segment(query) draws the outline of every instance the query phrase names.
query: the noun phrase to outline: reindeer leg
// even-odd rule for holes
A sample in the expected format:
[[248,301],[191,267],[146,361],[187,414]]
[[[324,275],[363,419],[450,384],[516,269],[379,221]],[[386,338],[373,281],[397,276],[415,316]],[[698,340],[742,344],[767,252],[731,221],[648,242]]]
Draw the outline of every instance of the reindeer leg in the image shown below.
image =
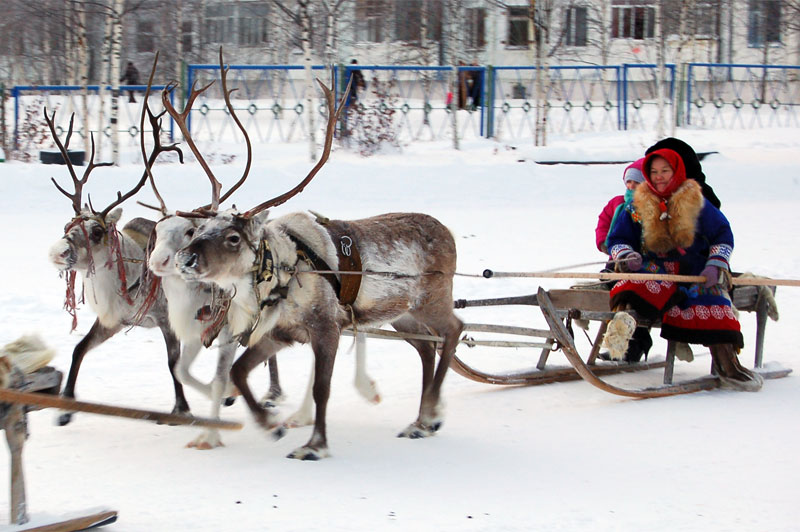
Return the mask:
[[[218,357],[215,375],[210,385],[210,391],[211,407],[210,418],[218,420],[222,403],[222,399],[228,390],[230,373],[237,346],[230,334],[230,329],[225,327],[219,337]],[[209,450],[217,447],[224,446],[218,429],[208,428],[202,432],[199,436],[187,444],[187,447],[203,450]]]
[[[269,410],[261,405],[255,398],[248,384],[247,378],[250,373],[257,365],[275,354],[280,347],[277,343],[265,337],[260,340],[256,345],[250,347],[236,360],[231,369],[230,375],[233,382],[240,392],[256,421],[263,428],[270,431],[279,425],[272,420],[272,416]],[[281,432],[277,432],[276,437],[282,436]]]
[[181,351],[180,342],[177,337],[168,326],[161,326],[160,328],[166,344],[168,357],[168,366],[173,379],[175,398],[175,405],[171,413],[180,414],[187,414],[190,410],[189,406],[184,394],[182,385],[177,376],[176,367],[180,359],[180,355]]
[[314,423],[314,409],[313,386],[315,379],[315,371],[316,361],[312,365],[308,383],[303,401],[297,411],[291,415],[284,421],[284,425],[288,428],[295,428],[310,425]]
[[355,375],[354,384],[358,392],[370,403],[377,404],[381,401],[381,397],[374,380],[366,373],[366,334],[359,332],[356,335],[356,352],[355,356],[356,360]]
[[[416,421],[399,433],[397,437],[404,437],[415,439],[430,436],[436,430],[422,423],[422,408],[426,395],[434,379],[435,357],[435,345],[429,341],[407,339],[406,341],[416,349],[421,359],[422,365],[422,391],[420,407],[420,413]],[[391,323],[392,327],[399,332],[414,334],[431,334],[428,329],[408,314]]]
[[261,400],[261,403],[268,408],[272,407],[283,400],[284,396],[280,382],[277,360],[277,356],[271,356],[268,361],[268,365],[270,380],[270,385],[268,391]]
[[420,333],[432,333],[444,337],[444,343],[441,349],[441,358],[434,373],[435,357],[435,349],[431,342],[409,341],[418,351],[422,359],[423,367],[423,386],[418,419],[397,436],[399,437],[420,438],[429,436],[440,429],[443,422],[442,404],[440,390],[456,348],[464,324],[448,309],[426,309],[426,313],[416,313],[414,322],[411,317],[402,319],[391,324],[399,331]]
[[318,460],[329,456],[326,433],[326,418],[327,404],[330,393],[330,384],[335,358],[340,336],[340,330],[335,325],[325,326],[321,324],[315,324],[316,337],[312,338],[312,346],[315,357],[313,396],[316,407],[316,411],[314,428],[310,439],[304,446],[294,450],[287,457],[292,459],[309,460]]
[[204,384],[194,377],[190,372],[190,368],[201,350],[202,346],[198,338],[198,341],[185,342],[182,348],[181,354],[175,368],[175,372],[178,379],[182,384],[191,387],[211,399],[211,384]]
[[[110,328],[104,326],[96,319],[90,330],[75,347],[73,352],[71,365],[69,370],[68,377],[62,395],[64,397],[71,398],[75,398],[75,386],[82,361],[85,355],[92,349],[100,345],[113,336],[122,329],[120,325]],[[56,422],[60,426],[64,426],[70,422],[74,413],[72,412],[63,412],[57,416]]]

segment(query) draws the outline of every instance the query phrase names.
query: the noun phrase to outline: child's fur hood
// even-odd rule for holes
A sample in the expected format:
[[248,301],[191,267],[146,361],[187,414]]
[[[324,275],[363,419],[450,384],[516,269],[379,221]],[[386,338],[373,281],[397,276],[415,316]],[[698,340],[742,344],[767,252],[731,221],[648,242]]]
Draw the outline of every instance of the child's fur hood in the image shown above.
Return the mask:
[[665,203],[667,217],[662,220],[661,199],[646,185],[638,186],[634,194],[633,205],[642,225],[643,243],[645,251],[657,253],[665,253],[680,248],[685,249],[690,247],[694,242],[697,226],[697,221],[705,202],[700,185],[695,180],[689,179],[682,184]]

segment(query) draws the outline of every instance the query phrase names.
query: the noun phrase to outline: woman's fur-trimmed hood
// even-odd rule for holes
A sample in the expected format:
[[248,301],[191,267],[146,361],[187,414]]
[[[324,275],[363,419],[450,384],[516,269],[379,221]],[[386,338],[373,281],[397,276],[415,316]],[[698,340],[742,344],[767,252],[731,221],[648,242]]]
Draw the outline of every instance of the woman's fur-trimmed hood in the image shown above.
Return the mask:
[[643,244],[646,251],[657,253],[666,253],[673,250],[689,248],[694,242],[697,226],[697,221],[705,203],[700,185],[695,180],[686,180],[677,189],[668,200],[664,202],[667,212],[662,212],[662,200],[647,186],[638,186],[634,194],[633,205],[642,225]]

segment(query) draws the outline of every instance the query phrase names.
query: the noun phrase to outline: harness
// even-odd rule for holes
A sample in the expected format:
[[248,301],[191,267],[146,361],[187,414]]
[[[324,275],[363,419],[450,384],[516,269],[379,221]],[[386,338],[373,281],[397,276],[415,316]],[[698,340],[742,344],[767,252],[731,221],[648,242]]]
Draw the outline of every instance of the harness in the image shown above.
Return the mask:
[[[325,226],[334,242],[337,242],[338,271],[347,272],[354,272],[354,274],[341,274],[341,280],[335,273],[323,273],[335,270],[305,242],[295,235],[286,234],[295,245],[297,260],[305,262],[311,269],[316,271],[329,282],[335,293],[340,304],[346,307],[354,303],[360,289],[362,265],[358,249],[351,237],[345,233],[345,227],[341,223],[326,221],[321,224]],[[263,282],[271,282],[277,274],[278,267],[274,256],[267,240],[262,239],[257,247],[253,270],[253,282],[256,287]],[[259,303],[259,308],[273,306],[288,296],[288,284],[282,286],[279,281]],[[297,272],[296,264],[294,270],[282,269]]]

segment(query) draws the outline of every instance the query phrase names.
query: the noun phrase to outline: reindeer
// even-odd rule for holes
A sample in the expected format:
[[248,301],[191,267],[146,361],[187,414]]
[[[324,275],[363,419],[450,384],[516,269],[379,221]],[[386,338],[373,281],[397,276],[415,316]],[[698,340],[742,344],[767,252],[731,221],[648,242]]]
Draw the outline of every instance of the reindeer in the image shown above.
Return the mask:
[[[167,298],[170,323],[184,346],[177,368],[177,374],[182,383],[192,386],[212,399],[212,417],[217,417],[222,392],[226,385],[235,350],[235,344],[224,316],[225,302],[215,304],[213,294],[220,291],[214,284],[183,281],[173,261],[174,253],[190,242],[192,234],[199,222],[197,217],[168,215],[165,203],[158,191],[150,168],[145,159],[145,164],[156,197],[160,204],[159,209],[165,217],[156,224],[148,262],[151,272],[160,277]],[[219,330],[219,356],[214,380],[209,384],[200,383],[188,370],[203,344],[208,345]],[[244,136],[248,154],[244,172],[238,182],[220,197],[220,201],[225,201],[246,180],[252,161],[252,147],[247,132],[240,122],[230,101],[230,92],[227,88],[227,69],[223,64],[220,49],[220,64],[222,91],[229,112]],[[357,346],[356,386],[363,396],[374,403],[380,399],[373,380],[366,374],[363,335],[359,335]],[[313,420],[311,393],[311,383],[301,408],[286,421],[286,425],[294,427],[310,424]],[[261,403],[272,403],[283,394],[278,381],[276,357],[269,357],[271,383],[270,390]],[[206,449],[222,444],[217,430],[207,430],[188,446]],[[196,97],[209,88],[209,84],[199,89],[193,87],[184,112],[178,114],[165,96],[165,108],[183,123]],[[204,168],[209,168],[189,136],[189,143]],[[196,315],[213,314],[212,324],[198,320]],[[174,86],[168,86],[163,94],[167,95]],[[142,142],[143,157],[145,152]]]
[[[81,207],[82,190],[95,167],[112,165],[109,163],[94,163],[95,145],[92,137],[89,163],[80,179],[66,154],[73,128],[74,114],[70,122],[66,140],[62,145],[54,127],[55,113],[50,117],[45,109],[44,116],[56,144],[61,152],[72,179],[75,191],[71,194],[52,179],[57,189],[72,201],[74,217],[65,227],[64,234],[49,250],[49,259],[60,271],[66,274],[67,284],[66,308],[73,315],[72,330],[77,326],[75,283],[76,273],[80,273],[84,284],[85,297],[97,317],[90,330],[75,347],[66,383],[62,395],[74,399],[77,376],[83,359],[87,352],[100,345],[126,327],[137,325],[149,328],[159,327],[166,343],[169,369],[173,379],[175,396],[174,413],[189,413],[189,408],[182,387],[175,374],[175,368],[180,352],[180,343],[169,325],[165,300],[161,291],[154,294],[154,302],[143,316],[136,316],[145,295],[140,288],[140,276],[148,237],[156,223],[143,218],[134,218],[118,232],[117,226],[122,214],[120,204],[138,192],[145,183],[147,175],[146,171],[135,186],[125,194],[118,192],[115,200],[103,210],[97,211],[91,206],[91,199],[86,207]],[[174,145],[163,146],[160,141],[159,119],[163,112],[158,117],[150,116],[154,145],[148,159],[150,166],[162,152],[176,151],[182,161],[182,152]],[[71,422],[72,413],[64,412],[57,420],[61,426]]]
[[397,331],[414,334],[435,334],[444,337],[438,367],[435,362],[437,347],[433,342],[409,339],[422,359],[422,395],[417,419],[400,433],[400,437],[418,438],[431,436],[443,423],[440,389],[464,324],[453,314],[452,279],[456,266],[456,246],[451,232],[431,216],[413,213],[393,213],[355,221],[328,220],[298,212],[269,221],[267,208],[281,204],[304,189],[329,158],[334,130],[343,102],[336,113],[332,92],[320,82],[330,111],[323,154],[311,172],[294,189],[241,214],[235,209],[218,213],[220,185],[210,173],[213,199],[202,224],[195,230],[190,243],[176,254],[175,260],[185,280],[197,282],[213,282],[233,295],[227,317],[233,334],[241,337],[249,347],[233,365],[231,376],[259,425],[268,431],[278,427],[273,414],[256,401],[246,381],[250,371],[284,347],[296,343],[310,343],[315,355],[313,395],[316,406],[316,417],[311,440],[288,455],[293,459],[316,460],[327,456],[326,415],[332,368],[343,328],[390,323]]

